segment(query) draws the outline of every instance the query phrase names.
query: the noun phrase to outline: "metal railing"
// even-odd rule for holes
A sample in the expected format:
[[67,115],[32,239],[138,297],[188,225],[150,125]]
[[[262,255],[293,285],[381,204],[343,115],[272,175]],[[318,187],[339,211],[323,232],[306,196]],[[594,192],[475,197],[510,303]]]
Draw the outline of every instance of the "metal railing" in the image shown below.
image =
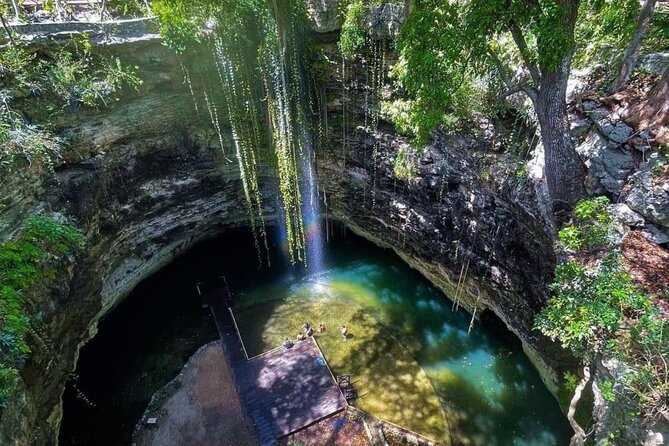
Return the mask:
[[247,360],[252,359],[249,356],[245,346],[244,343],[242,336],[237,323],[236,319],[232,310],[229,306],[226,305],[228,311],[232,319],[235,330],[241,344],[244,355],[246,359]]
[[[52,12],[56,22],[83,21],[91,21],[96,20],[100,22],[116,20],[113,13],[109,8],[107,0],[2,0],[10,4],[13,15],[9,18],[11,23],[26,23],[23,19],[26,15],[35,14],[41,11]],[[128,0],[134,2],[137,9],[144,9],[147,14],[141,17],[152,17],[153,14],[148,0]],[[31,23],[30,19],[26,22]]]

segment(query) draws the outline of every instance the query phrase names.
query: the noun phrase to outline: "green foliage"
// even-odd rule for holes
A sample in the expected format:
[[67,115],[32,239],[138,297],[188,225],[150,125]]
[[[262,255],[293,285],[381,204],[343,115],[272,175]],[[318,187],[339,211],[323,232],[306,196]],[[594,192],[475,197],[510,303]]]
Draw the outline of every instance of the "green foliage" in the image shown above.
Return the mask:
[[460,28],[461,16],[460,4],[452,3],[433,5],[423,1],[414,3],[414,9],[402,29],[397,44],[400,56],[399,60],[390,74],[407,93],[410,98],[386,108],[390,116],[397,121],[399,130],[414,136],[416,144],[424,144],[429,138],[432,131],[444,121],[444,117],[457,112],[461,116],[471,115],[473,111],[463,99],[469,98],[468,92],[473,91],[474,79],[473,72],[462,62],[467,58],[466,54],[467,48],[460,39],[465,39]]
[[0,363],[0,408],[6,407],[8,403],[11,396],[11,392],[18,377],[18,372],[16,369],[3,365],[5,364]]
[[581,201],[576,205],[573,213],[574,217],[574,224],[563,227],[558,233],[558,240],[567,248],[574,251],[584,248],[591,249],[603,248],[607,244],[613,220],[607,209],[610,202],[606,197],[602,196],[591,199]]
[[431,130],[435,128],[446,121],[446,114],[443,110],[429,108],[421,105],[419,100],[415,100],[397,99],[399,100],[381,102],[381,111],[391,119],[397,129],[401,134],[413,136],[415,144],[419,146],[423,145],[428,142],[431,135]]
[[669,50],[669,5],[663,5],[658,2],[655,13],[653,15],[649,29],[643,43],[642,51],[645,53],[660,52],[665,52]]
[[[310,103],[301,68],[305,57],[303,45],[298,38],[303,36],[306,16],[304,2],[300,0],[287,0],[271,2],[264,0],[200,0],[191,2],[182,0],[156,0],[154,10],[160,19],[165,43],[177,52],[198,51],[201,57],[213,57],[215,70],[202,84],[208,85],[213,77],[221,82],[212,89],[198,92],[190,90],[197,104],[197,95],[203,96],[207,111],[222,148],[225,146],[219,116],[225,116],[228,120],[242,181],[250,221],[256,236],[256,246],[267,243],[264,228],[262,198],[258,183],[259,164],[256,155],[266,140],[271,142],[278,175],[278,188],[282,200],[287,242],[292,263],[306,261],[305,238],[302,211],[302,195],[299,162],[308,152],[305,128],[309,125],[306,109]],[[182,63],[185,79],[191,87],[189,69]],[[270,124],[264,128],[261,118],[265,112]],[[225,106],[226,115],[218,113]],[[217,97],[212,92],[217,92],[223,97]]]
[[[34,51],[23,45],[12,45],[0,52],[0,168],[9,169],[20,160],[25,160],[30,164],[37,161],[44,162],[50,166],[61,146],[61,141],[47,131],[51,121],[61,113],[65,107],[75,108],[79,106],[96,107],[107,105],[110,98],[114,98],[124,86],[136,87],[142,83],[132,68],[123,65],[120,60],[95,53],[87,36],[74,37],[64,45],[53,51]],[[34,118],[32,122],[26,116]]]
[[626,376],[624,383],[628,389],[632,390],[639,400],[641,410],[648,421],[653,421],[665,418],[669,415],[669,403],[666,398],[669,393],[669,369],[665,360],[669,355],[669,339],[666,334],[669,329],[669,320],[656,308],[651,308],[633,323],[628,336],[623,336],[621,342],[620,353],[632,366]]
[[348,5],[344,22],[342,26],[339,44],[342,54],[348,57],[353,56],[360,48],[364,43],[366,31],[364,27],[365,25],[364,21],[368,10],[366,3],[361,0],[357,0]]
[[[619,256],[608,237],[609,228],[612,220],[607,210],[608,200],[602,197],[579,202],[574,209],[574,224],[563,228],[559,233],[560,242],[574,252],[574,257],[556,266],[554,282],[549,287],[552,293],[547,305],[536,318],[535,327],[548,336],[559,341],[563,346],[587,363],[599,357],[616,357],[630,367],[623,381],[625,390],[638,398],[640,411],[649,420],[657,420],[669,414],[666,396],[669,392],[669,370],[664,359],[669,353],[669,343],[665,334],[667,330],[667,319],[652,303],[651,299],[636,286],[631,276],[621,268]],[[610,402],[617,397],[612,382],[602,381],[599,385],[603,397]]]
[[0,245],[0,348],[0,401],[0,407],[6,406],[13,384],[18,375],[16,367],[22,363],[31,351],[28,341],[28,335],[33,330],[30,313],[31,303],[26,299],[25,292],[35,285],[46,276],[46,270],[51,263],[61,261],[66,256],[70,256],[83,247],[83,236],[73,228],[46,217],[35,217],[26,221],[24,229],[18,238]]
[[608,67],[612,68],[621,60],[627,45],[632,37],[640,7],[638,0],[595,0],[581,3],[578,24],[576,28],[576,40],[578,44],[574,59],[574,65],[580,68],[604,62]]
[[[400,61],[394,70],[394,76],[414,102],[412,112],[406,115],[410,123],[404,128],[413,128],[422,142],[435,127],[438,116],[451,115],[466,123],[477,112],[485,109],[482,103],[484,85],[492,86],[497,85],[492,80],[516,71],[516,67],[528,64],[539,67],[542,74],[554,71],[570,53],[573,47],[573,40],[569,26],[562,26],[565,11],[555,0],[494,2],[486,0],[474,0],[466,2],[447,2],[436,0],[415,0],[413,9],[401,31],[398,42]],[[522,35],[526,45],[518,48],[511,36],[512,30]]]
[[120,16],[125,17],[145,17],[149,13],[144,2],[140,0],[108,0],[108,8],[112,11],[112,16],[116,17]]
[[569,372],[565,372],[564,377],[564,387],[566,391],[570,394],[572,395],[579,383],[580,379],[576,374]]
[[417,171],[415,162],[411,156],[412,149],[409,147],[401,147],[398,151],[393,161],[393,169],[395,176],[399,179],[406,180],[416,175]]
[[548,306],[537,316],[536,327],[549,337],[559,340],[564,347],[570,350],[579,357],[584,358],[601,353],[613,347],[614,338],[625,315],[648,308],[649,304],[648,298],[635,287],[629,275],[623,272],[615,259],[608,259],[595,271],[589,271],[577,261],[571,260],[556,267],[555,279],[550,288],[554,295],[549,299]]
[[613,381],[609,380],[604,380],[597,383],[602,396],[606,401],[610,402],[614,402],[616,399],[616,395],[614,389],[614,385]]
[[[640,2],[636,0],[593,0],[582,2],[579,13],[579,18],[576,29],[577,50],[574,59],[574,65],[580,68],[604,63],[610,73],[615,74],[615,69],[621,61],[634,33],[640,9]],[[669,10],[664,9],[658,4],[643,44],[642,53],[665,51],[669,48]]]
[[160,33],[162,38],[163,44],[174,50],[177,54],[183,54],[191,44],[200,42],[202,28],[199,22],[200,17],[191,14],[194,10],[189,8],[189,5],[184,2],[165,0],[158,0],[153,2],[152,7],[153,12],[159,18],[160,28]]
[[564,244],[568,249],[573,250],[577,250],[581,248],[583,244],[582,236],[580,230],[574,226],[568,226],[558,231],[558,240]]

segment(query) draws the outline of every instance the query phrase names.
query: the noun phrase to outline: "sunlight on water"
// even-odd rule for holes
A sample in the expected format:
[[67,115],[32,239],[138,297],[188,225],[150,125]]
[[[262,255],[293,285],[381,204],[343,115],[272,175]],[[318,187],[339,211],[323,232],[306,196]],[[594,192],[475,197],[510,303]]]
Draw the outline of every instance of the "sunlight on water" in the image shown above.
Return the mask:
[[323,321],[334,332],[344,322],[355,336],[346,343],[330,332],[319,337],[319,342],[335,373],[354,373],[363,396],[358,404],[366,411],[442,441],[452,437],[454,444],[548,446],[567,444],[569,430],[556,402],[546,389],[512,334],[498,328],[476,325],[471,334],[467,334],[470,316],[463,312],[452,312],[450,301],[415,272],[384,252],[350,247],[330,249],[322,273],[299,278],[295,276],[252,287],[245,292],[237,308],[243,335],[252,348],[261,351],[278,345],[284,337],[298,331],[303,319],[315,324]]

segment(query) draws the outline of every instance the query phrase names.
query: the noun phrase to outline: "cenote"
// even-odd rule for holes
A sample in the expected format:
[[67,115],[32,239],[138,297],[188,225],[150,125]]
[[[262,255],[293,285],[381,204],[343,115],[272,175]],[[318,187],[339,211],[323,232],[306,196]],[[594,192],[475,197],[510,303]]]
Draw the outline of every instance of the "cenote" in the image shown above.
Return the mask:
[[[133,429],[153,394],[177,375],[190,356],[202,345],[217,337],[212,317],[200,307],[194,284],[225,274],[234,293],[234,308],[249,356],[277,347],[285,337],[293,337],[305,320],[313,324],[324,323],[327,330],[317,338],[334,374],[351,373],[360,397],[355,405],[368,413],[434,439],[465,445],[561,445],[569,442],[569,427],[557,404],[522,351],[520,343],[496,318],[486,315],[468,332],[471,316],[463,311],[453,311],[452,302],[418,273],[407,266],[392,251],[383,250],[341,229],[327,247],[324,271],[311,275],[289,266],[278,246],[271,247],[272,267],[259,270],[257,256],[250,233],[237,231],[203,243],[142,283],[100,325],[98,334],[82,349],[75,378],[66,389],[60,442],[64,445],[129,445]],[[336,327],[346,323],[352,335],[344,342]]]

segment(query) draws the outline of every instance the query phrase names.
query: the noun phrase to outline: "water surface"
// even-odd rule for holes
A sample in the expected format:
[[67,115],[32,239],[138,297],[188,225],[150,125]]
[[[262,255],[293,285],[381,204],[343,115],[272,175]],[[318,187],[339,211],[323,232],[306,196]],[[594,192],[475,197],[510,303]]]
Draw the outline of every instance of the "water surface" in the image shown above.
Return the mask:
[[[252,355],[279,344],[285,335],[293,337],[305,317],[315,324],[325,319],[329,330],[319,340],[336,373],[352,373],[362,391],[361,400],[372,413],[379,412],[425,429],[424,434],[436,438],[446,434],[453,444],[547,446],[568,444],[569,426],[554,400],[523,353],[519,341],[498,322],[475,323],[471,334],[466,333],[471,319],[466,312],[452,312],[452,303],[423,277],[406,266],[390,251],[379,249],[355,236],[341,237],[327,247],[324,273],[309,276],[287,265],[278,246],[272,248],[273,268],[259,270],[251,236],[246,232],[237,232],[202,244],[142,284],[102,323],[98,334],[82,351],[77,370],[77,386],[94,406],[89,406],[69,384],[64,397],[64,416],[60,439],[62,445],[130,445],[131,432],[153,393],[173,378],[198,347],[217,336],[210,315],[201,309],[194,284],[225,274],[236,297],[236,306],[247,347]],[[342,342],[336,329],[341,322],[350,325],[352,338]]]

